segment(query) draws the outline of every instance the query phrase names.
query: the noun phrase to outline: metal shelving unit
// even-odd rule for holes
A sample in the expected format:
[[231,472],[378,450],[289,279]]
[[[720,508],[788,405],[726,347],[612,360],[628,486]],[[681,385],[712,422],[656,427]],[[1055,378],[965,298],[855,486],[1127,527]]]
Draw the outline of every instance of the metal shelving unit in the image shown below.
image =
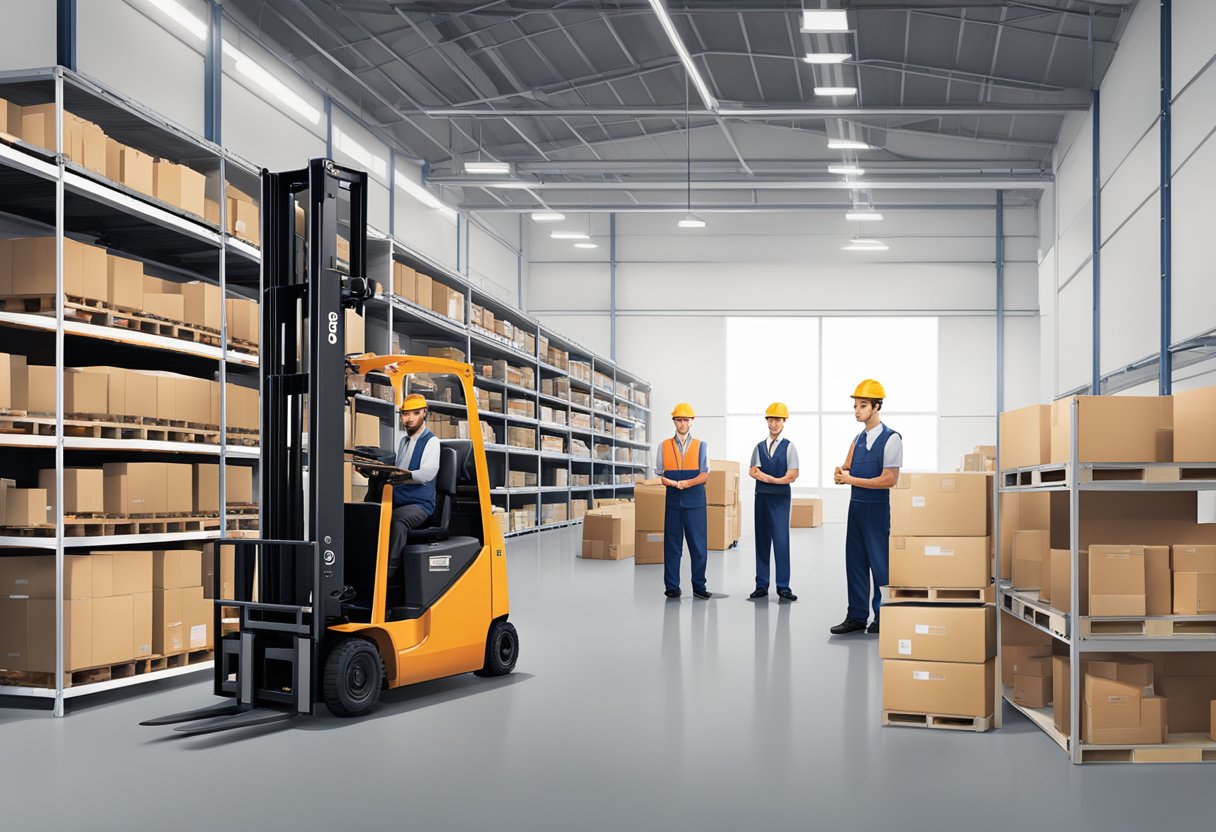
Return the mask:
[[[62,154],[21,142],[0,145],[0,220],[9,236],[83,237],[144,263],[166,279],[199,280],[216,285],[224,298],[231,292],[256,300],[260,295],[260,254],[256,248],[225,234],[225,184],[232,177],[257,178],[255,170],[216,145],[192,135],[84,77],[59,67],[43,70],[0,74],[0,96],[21,105],[55,104],[56,124],[63,125],[65,111],[99,124],[110,137],[154,156],[184,163],[206,177],[206,195],[220,205],[218,226],[79,166]],[[150,547],[218,539],[228,522],[223,471],[228,459],[257,463],[258,448],[225,444],[70,437],[65,429],[63,379],[68,353],[89,357],[89,362],[156,371],[182,360],[181,372],[220,381],[219,437],[227,437],[227,380],[234,375],[256,384],[258,356],[230,349],[222,303],[218,346],[133,330],[67,319],[62,248],[57,259],[54,316],[9,310],[0,311],[0,330],[10,351],[54,356],[56,387],[55,430],[52,435],[0,435],[10,463],[26,469],[51,466],[51,457],[35,457],[52,450],[57,493],[62,494],[65,455],[104,454],[104,458],[151,454],[188,459],[219,458],[219,528],[205,531],[65,537],[63,501],[55,501],[53,537],[1,536],[0,554],[52,552],[56,562],[55,617],[56,667],[53,686],[17,685],[0,687],[0,695],[52,699],[55,716],[62,716],[67,699],[209,669],[207,661],[107,681],[70,685],[64,665],[64,554],[99,547]],[[56,130],[58,148],[63,146],[62,128]]]
[[[1073,763],[1152,761],[1157,754],[1182,752],[1193,761],[1216,762],[1216,743],[1201,735],[1171,734],[1166,744],[1144,745],[1100,745],[1081,743],[1080,732],[1084,691],[1081,663],[1084,656],[1095,653],[1138,653],[1216,652],[1216,634],[1185,633],[1162,637],[1094,634],[1087,628],[1104,618],[1081,615],[1079,570],[1081,493],[1216,492],[1216,479],[1198,478],[1161,479],[1162,475],[1182,469],[1216,470],[1216,464],[1148,463],[1080,463],[1077,458],[1079,426],[1076,400],[1070,408],[1071,459],[1066,463],[1000,471],[997,493],[1067,493],[1068,499],[1070,567],[1070,611],[1066,613],[1038,600],[1037,593],[1018,592],[1004,578],[997,582],[998,611],[1043,632],[1054,642],[1068,646],[1070,682],[1070,734],[1061,733],[1054,724],[1053,709],[1031,709],[1015,703],[1009,690],[1002,692],[1006,702],[1033,722],[1068,753]],[[1215,622],[1216,616],[1120,617],[1116,620]],[[1144,472],[1143,482],[1108,478],[1127,476],[1130,471]]]

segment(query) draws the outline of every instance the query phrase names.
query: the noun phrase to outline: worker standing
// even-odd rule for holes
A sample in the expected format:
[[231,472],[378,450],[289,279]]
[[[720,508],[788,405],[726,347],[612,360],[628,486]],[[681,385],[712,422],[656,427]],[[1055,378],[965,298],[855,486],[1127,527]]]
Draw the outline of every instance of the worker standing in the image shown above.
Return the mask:
[[[848,610],[844,622],[830,629],[832,634],[841,635],[865,630],[873,634],[879,633],[880,589],[888,580],[890,518],[890,490],[896,485],[902,462],[902,437],[879,420],[886,390],[875,379],[864,379],[853,393],[855,419],[865,426],[851,446],[843,466],[835,470],[835,484],[851,486],[846,539],[846,564],[848,591]],[[866,623],[872,583],[873,619],[867,630]]]
[[790,415],[785,403],[775,402],[769,406],[765,414],[769,436],[752,451],[749,473],[756,482],[754,519],[756,544],[756,587],[749,597],[755,599],[767,597],[769,590],[770,566],[770,548],[776,567],[776,586],[779,599],[796,602],[797,596],[790,590],[790,532],[791,484],[799,475],[799,460],[796,448],[783,435],[785,424]]
[[412,393],[404,399],[401,409],[401,418],[405,433],[401,440],[395,462],[396,467],[409,472],[409,480],[393,486],[393,505],[390,544],[389,574],[395,574],[400,565],[409,530],[421,527],[433,514],[436,503],[435,479],[440,465],[440,443],[426,427],[427,405],[425,397]]
[[691,560],[693,593],[698,598],[711,598],[711,593],[706,589],[707,541],[707,501],[705,484],[709,478],[707,445],[690,435],[695,413],[688,403],[679,403],[671,412],[676,435],[661,443],[656,454],[656,472],[666,489],[664,532],[664,572],[665,594],[669,599],[681,596],[680,569],[684,540],[688,543]]

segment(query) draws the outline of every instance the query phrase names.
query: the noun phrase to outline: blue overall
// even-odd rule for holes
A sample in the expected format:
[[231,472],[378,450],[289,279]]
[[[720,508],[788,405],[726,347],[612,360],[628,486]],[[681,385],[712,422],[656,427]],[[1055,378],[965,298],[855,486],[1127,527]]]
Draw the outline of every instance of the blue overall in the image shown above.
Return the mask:
[[[397,508],[406,505],[417,505],[426,511],[428,517],[434,512],[436,501],[436,487],[434,479],[425,483],[408,482],[394,485],[393,490],[393,507]],[[434,436],[429,430],[424,428],[421,436],[415,445],[407,466],[408,471],[415,471],[420,467],[423,451]]]
[[[706,586],[707,544],[707,500],[705,484],[681,490],[673,487],[666,488],[664,532],[664,580],[666,589],[677,590],[680,586],[680,565],[685,539],[690,552],[693,590],[704,590]],[[700,441],[692,438],[684,455],[680,455],[674,439],[667,439],[664,444],[664,477],[676,481],[691,480],[700,475]]]
[[[846,537],[846,566],[848,590],[848,619],[867,622],[872,579],[872,598],[873,620],[878,622],[881,603],[880,588],[888,583],[890,517],[890,490],[852,486]],[[856,438],[849,473],[855,478],[872,479],[881,476],[884,468],[884,452],[888,440],[893,431],[885,425],[871,448],[866,447],[865,430]]]
[[[778,590],[788,590],[790,582],[790,532],[791,486],[757,482],[756,486],[754,515],[756,546],[756,589],[768,590],[770,577],[770,547],[776,566],[776,584]],[[788,470],[787,454],[788,440],[780,439],[773,454],[769,454],[767,441],[759,443],[758,450],[761,471],[775,478],[784,477]]]

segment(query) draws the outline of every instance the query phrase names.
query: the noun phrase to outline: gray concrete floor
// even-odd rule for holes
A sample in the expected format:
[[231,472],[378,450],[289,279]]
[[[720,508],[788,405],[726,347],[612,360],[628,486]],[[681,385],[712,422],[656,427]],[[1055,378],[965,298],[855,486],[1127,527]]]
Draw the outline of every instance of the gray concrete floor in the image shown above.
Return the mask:
[[4,828],[175,829],[320,829],[363,828],[555,830],[767,828],[786,823],[824,830],[1090,829],[1209,828],[1213,768],[1205,766],[1072,766],[1057,746],[1016,713],[1008,712],[1004,730],[983,735],[880,727],[881,672],[875,637],[830,638],[826,629],[843,618],[843,526],[794,531],[796,604],[750,603],[754,560],[749,539],[735,552],[710,554],[710,602],[690,598],[670,603],[662,595],[661,567],[577,559],[578,528],[515,539],[508,545],[513,614],[522,639],[518,673],[500,681],[464,676],[387,693],[378,712],[357,722],[320,717],[242,734],[186,739],[135,724],[141,719],[212,703],[208,682],[201,678],[77,701],[69,718],[59,720],[0,697],[0,812]]

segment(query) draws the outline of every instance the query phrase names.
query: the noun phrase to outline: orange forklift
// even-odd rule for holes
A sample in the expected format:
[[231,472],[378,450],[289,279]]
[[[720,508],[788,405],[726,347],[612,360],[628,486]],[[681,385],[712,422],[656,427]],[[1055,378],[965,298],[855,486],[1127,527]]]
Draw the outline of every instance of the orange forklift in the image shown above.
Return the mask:
[[[312,713],[323,702],[335,716],[358,717],[377,706],[382,690],[468,672],[492,677],[512,673],[518,654],[518,636],[510,621],[503,534],[491,506],[488,472],[470,365],[435,358],[343,354],[345,309],[362,312],[378,288],[365,275],[367,174],[343,168],[320,158],[301,171],[262,174],[262,326],[261,539],[223,540],[235,547],[234,598],[215,601],[214,633],[235,616],[238,627],[217,637],[213,692],[229,701],[144,722],[145,726],[184,723],[175,729],[190,736],[264,724]],[[356,375],[392,388],[395,412],[414,381],[427,390],[443,384],[466,404],[470,439],[441,441],[435,509],[426,526],[411,531],[395,575],[389,569],[393,486],[410,478],[377,447],[344,448],[345,411],[355,405],[350,382]],[[369,479],[366,501],[345,502],[345,462]],[[338,237],[349,239],[349,260],[339,260]],[[220,599],[220,571],[217,567],[214,598]]]

